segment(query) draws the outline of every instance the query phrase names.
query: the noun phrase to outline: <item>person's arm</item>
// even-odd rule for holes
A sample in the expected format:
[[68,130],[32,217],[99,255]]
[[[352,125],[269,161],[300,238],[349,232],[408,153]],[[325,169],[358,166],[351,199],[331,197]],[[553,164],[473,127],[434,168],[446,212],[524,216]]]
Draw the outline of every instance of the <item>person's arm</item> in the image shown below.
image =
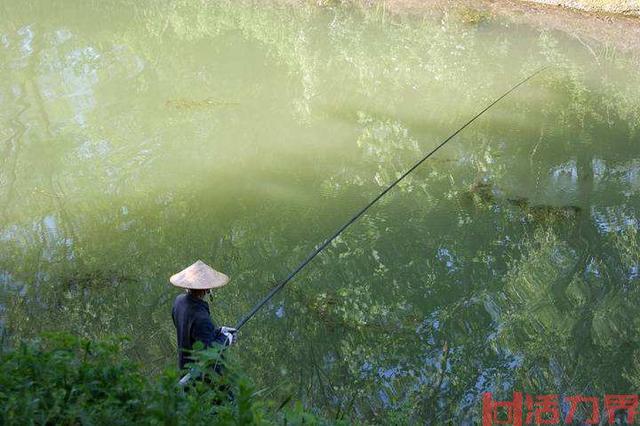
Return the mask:
[[216,328],[212,322],[209,316],[205,311],[197,315],[194,321],[192,329],[192,336],[194,341],[201,341],[205,347],[210,347],[215,343],[225,346],[226,338],[221,332],[220,328]]

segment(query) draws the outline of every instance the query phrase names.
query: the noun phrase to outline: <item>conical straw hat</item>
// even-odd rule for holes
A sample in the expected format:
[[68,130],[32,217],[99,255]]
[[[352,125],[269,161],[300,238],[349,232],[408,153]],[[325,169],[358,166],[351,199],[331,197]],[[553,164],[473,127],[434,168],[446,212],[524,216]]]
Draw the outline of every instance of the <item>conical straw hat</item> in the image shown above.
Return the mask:
[[221,287],[225,285],[229,282],[229,276],[215,270],[203,262],[199,260],[195,262],[195,263],[170,277],[170,282],[175,286],[188,289],[200,289],[202,290]]

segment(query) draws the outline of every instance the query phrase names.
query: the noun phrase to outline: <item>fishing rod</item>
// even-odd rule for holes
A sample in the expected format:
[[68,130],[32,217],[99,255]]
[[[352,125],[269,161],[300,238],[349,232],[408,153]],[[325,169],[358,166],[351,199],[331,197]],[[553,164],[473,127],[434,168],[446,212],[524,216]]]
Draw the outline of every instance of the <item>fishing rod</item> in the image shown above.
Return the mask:
[[494,105],[548,67],[542,67],[518,83],[492,102],[439,144],[389,185],[350,219],[336,230],[332,235],[314,249],[284,280],[270,290],[235,326],[236,330],[240,330],[264,305],[283,289],[285,285],[289,282],[319,254],[347,228],[359,218],[380,199],[406,177],[452,139],[482,115]]

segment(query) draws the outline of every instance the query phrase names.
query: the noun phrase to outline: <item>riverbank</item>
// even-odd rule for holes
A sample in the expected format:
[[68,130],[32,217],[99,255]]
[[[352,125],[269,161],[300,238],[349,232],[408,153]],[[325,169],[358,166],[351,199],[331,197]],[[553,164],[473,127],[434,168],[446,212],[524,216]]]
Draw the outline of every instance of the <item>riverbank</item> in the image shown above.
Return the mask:
[[526,2],[531,3],[545,4],[565,8],[574,9],[594,13],[601,13],[632,16],[640,17],[640,1],[636,0],[582,0],[578,1],[574,0],[526,0]]
[[[631,54],[640,61],[640,0],[625,0],[621,1],[605,0],[465,0],[359,0],[364,7],[381,9],[386,13],[419,15],[437,17],[448,15],[457,15],[471,24],[477,24],[487,20],[499,19],[518,24],[528,25],[536,28],[565,33],[580,42],[598,62],[601,55],[609,55],[616,50]],[[327,3],[327,0],[318,0],[318,4]]]
[[[411,9],[415,11],[435,8],[448,8],[463,5],[469,7],[476,7],[480,9],[489,9],[497,11],[531,12],[535,14],[544,13],[560,13],[564,11],[583,13],[594,15],[613,17],[623,17],[640,18],[640,0],[478,0],[474,1],[460,0],[361,0],[361,4],[372,5],[382,4],[392,9]],[[327,0],[318,0],[317,4],[331,4],[336,2]]]
[[451,14],[460,16],[462,20],[474,24],[491,19],[499,19],[543,29],[562,32],[579,41],[598,63],[598,54],[609,55],[616,50],[634,54],[640,66],[640,0],[413,0],[276,0],[291,4],[311,2],[320,6],[332,6],[338,3],[354,3],[364,8],[381,10],[383,14],[428,16],[436,18]]

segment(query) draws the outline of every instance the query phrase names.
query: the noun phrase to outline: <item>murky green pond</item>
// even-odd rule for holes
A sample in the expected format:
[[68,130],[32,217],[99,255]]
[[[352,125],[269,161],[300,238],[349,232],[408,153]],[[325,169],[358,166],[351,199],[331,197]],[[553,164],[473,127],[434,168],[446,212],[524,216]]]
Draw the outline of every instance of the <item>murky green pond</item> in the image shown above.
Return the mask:
[[288,7],[232,2],[12,2],[0,2],[0,315],[4,332],[17,340],[47,330],[68,330],[87,337],[120,334],[132,337],[126,352],[154,372],[176,363],[175,334],[169,310],[177,291],[168,284],[168,276],[199,258],[232,276],[231,284],[217,292],[211,307],[216,323],[232,325],[319,243],[395,177],[492,100],[541,65],[553,66],[489,111],[393,191],[319,257],[243,329],[234,355],[254,380],[278,400],[291,395],[324,415],[376,422],[478,423],[482,391],[507,399],[512,392],[602,395],[636,392],[640,383],[640,250],[638,232],[640,177],[640,65],[630,54],[540,28],[527,27],[465,11],[432,17],[392,16],[379,9]]

